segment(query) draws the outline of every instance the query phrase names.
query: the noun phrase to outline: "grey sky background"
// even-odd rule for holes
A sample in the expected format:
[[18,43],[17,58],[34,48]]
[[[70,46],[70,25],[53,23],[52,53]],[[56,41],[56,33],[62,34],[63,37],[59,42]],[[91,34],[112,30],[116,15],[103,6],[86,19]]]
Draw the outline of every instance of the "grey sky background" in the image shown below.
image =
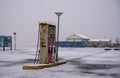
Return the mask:
[[58,40],[64,40],[70,35],[75,33],[84,35],[93,39],[94,38],[98,38],[102,39],[106,38],[114,40],[118,37],[120,38],[120,0],[0,0],[0,35],[8,35],[13,36],[13,32],[16,32],[17,34],[17,47],[19,48],[32,47],[36,46],[37,33],[38,27],[38,22],[42,21],[46,21],[56,23],[57,26],[57,17],[54,13],[54,12],[59,11],[65,13],[61,16],[60,21],[60,39]]

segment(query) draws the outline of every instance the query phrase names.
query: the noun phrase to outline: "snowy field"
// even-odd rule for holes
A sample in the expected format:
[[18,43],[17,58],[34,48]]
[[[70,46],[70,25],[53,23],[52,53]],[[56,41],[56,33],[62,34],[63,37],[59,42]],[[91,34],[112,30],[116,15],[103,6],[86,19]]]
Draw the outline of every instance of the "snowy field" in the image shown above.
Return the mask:
[[67,60],[67,64],[65,64],[58,66],[48,68],[37,70],[24,70],[22,69],[23,65],[26,65],[33,64],[33,61],[35,57],[36,50],[34,49],[28,49],[12,51],[4,51],[6,52],[0,51],[0,78],[120,78],[120,50],[116,51],[112,49],[113,50],[107,51],[105,51],[104,48],[59,48],[59,59],[63,59]]

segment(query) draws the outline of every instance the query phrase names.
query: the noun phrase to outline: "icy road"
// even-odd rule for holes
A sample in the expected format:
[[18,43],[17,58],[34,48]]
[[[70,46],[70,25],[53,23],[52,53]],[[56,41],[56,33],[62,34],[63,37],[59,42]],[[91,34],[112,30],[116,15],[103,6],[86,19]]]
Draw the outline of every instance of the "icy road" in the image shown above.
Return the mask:
[[59,48],[59,59],[63,59],[67,60],[67,64],[62,65],[54,67],[47,68],[38,70],[24,70],[23,71],[22,66],[25,65],[33,64],[33,59],[35,58],[35,54],[37,52],[33,49],[25,50],[7,51],[3,52],[4,51],[0,51],[0,78],[120,78],[120,50],[116,51],[112,49],[113,50],[108,51],[104,51],[104,48]]

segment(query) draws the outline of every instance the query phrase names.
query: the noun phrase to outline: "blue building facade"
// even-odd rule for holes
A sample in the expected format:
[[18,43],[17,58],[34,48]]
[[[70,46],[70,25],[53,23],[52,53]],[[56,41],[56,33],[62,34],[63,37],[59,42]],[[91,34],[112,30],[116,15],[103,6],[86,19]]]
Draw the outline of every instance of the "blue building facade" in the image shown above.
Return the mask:
[[86,46],[85,42],[79,41],[74,41],[76,42],[71,41],[73,42],[69,41],[59,41],[59,47],[85,47]]

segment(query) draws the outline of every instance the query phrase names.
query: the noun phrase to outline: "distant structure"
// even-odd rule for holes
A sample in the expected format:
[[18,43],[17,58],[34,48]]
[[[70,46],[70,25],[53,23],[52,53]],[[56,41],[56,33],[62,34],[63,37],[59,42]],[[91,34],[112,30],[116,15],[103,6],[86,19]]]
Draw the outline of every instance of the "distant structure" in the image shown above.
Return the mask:
[[89,40],[89,39],[90,38],[83,35],[77,34],[73,34],[71,35],[66,38],[66,41],[85,41],[85,42]]
[[4,52],[5,50],[6,47],[10,47],[11,51],[12,49],[12,37],[10,36],[0,36],[0,49],[2,46]]
[[86,47],[86,46],[88,42],[89,38],[83,35],[77,34],[73,34],[69,36],[66,38],[66,41],[60,41],[59,43],[59,47]]
[[111,40],[109,39],[90,39],[87,45],[89,47],[110,47],[111,45]]
[[66,41],[60,41],[59,43],[59,47],[110,47],[111,45],[111,40],[109,39],[90,39],[90,38],[83,35],[77,34],[73,34],[69,36],[66,38]]

